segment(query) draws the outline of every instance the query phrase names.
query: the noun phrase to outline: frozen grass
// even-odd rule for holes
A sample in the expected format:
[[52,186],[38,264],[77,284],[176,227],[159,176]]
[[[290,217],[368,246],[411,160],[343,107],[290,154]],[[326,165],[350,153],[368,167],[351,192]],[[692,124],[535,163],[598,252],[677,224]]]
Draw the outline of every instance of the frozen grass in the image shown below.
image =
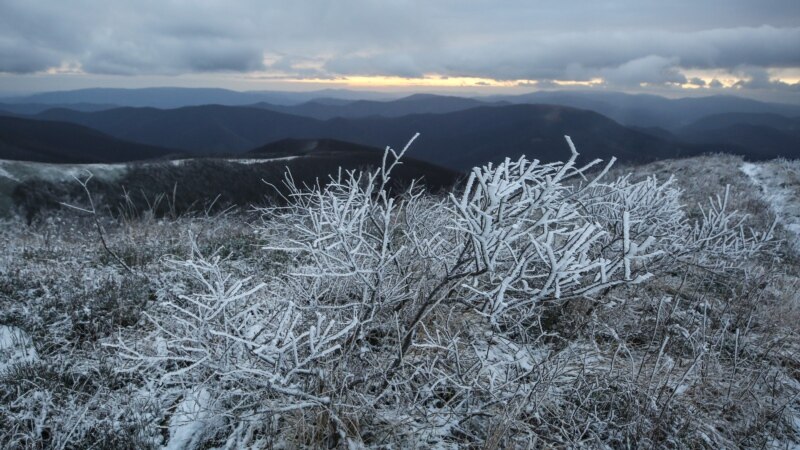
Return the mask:
[[[472,241],[454,236],[455,229],[508,242],[510,228],[491,228],[454,207],[446,213],[465,218],[454,227],[445,223],[447,199],[419,194],[412,208],[392,214],[406,198],[352,197],[351,208],[325,209],[336,197],[301,197],[298,209],[157,218],[145,213],[123,218],[98,217],[111,254],[102,247],[93,219],[75,210],[63,210],[28,228],[21,219],[6,220],[0,230],[0,324],[29,352],[0,375],[0,440],[11,448],[464,448],[582,447],[587,448],[784,448],[800,445],[800,361],[800,321],[798,263],[784,245],[761,249],[736,265],[700,258],[631,260],[630,273],[606,271],[610,280],[632,281],[638,274],[653,273],[639,284],[625,282],[577,295],[566,295],[575,286],[562,279],[560,296],[546,295],[524,309],[513,303],[548,288],[532,275],[526,285],[498,275],[515,261],[496,247],[494,257],[482,259],[495,267],[441,291],[438,261]],[[703,205],[730,185],[729,207],[751,215],[744,225],[767,231],[775,216],[733,157],[714,156],[656,163],[636,168],[630,184],[655,173],[663,182],[673,173],[680,203]],[[616,253],[643,241],[636,224],[615,215],[607,230],[620,239],[604,241]],[[488,211],[495,197],[467,196]],[[341,244],[303,237],[321,233],[341,239]],[[688,221],[702,217],[699,207],[682,209]],[[358,230],[386,230],[376,242]],[[669,218],[676,210],[664,209],[661,217],[674,233]],[[539,254],[518,252],[535,266]],[[608,180],[631,170],[613,167]],[[590,247],[584,258],[596,258],[600,247]],[[297,250],[305,248],[328,248],[326,253]],[[779,226],[778,238],[792,238]],[[583,255],[569,267],[581,268]],[[505,285],[501,299],[494,289]],[[338,245],[354,245],[340,253]]]
[[785,229],[792,234],[792,247],[796,252],[800,252],[800,200],[800,161],[777,160],[761,163],[745,163],[740,168],[760,190],[773,211],[779,218]]
[[[10,217],[15,208],[12,198],[14,190],[20,183],[33,182],[40,184],[48,184],[71,183],[75,178],[84,179],[91,173],[96,183],[113,183],[123,178],[131,172],[132,164],[119,163],[113,164],[52,164],[35,162],[0,160],[0,217]],[[217,159],[213,161],[220,163],[247,165],[269,164],[294,160],[296,156],[285,157],[248,159],[241,158]],[[195,160],[182,160],[139,162],[133,163],[136,167],[147,170],[165,165],[176,166],[182,166]]]

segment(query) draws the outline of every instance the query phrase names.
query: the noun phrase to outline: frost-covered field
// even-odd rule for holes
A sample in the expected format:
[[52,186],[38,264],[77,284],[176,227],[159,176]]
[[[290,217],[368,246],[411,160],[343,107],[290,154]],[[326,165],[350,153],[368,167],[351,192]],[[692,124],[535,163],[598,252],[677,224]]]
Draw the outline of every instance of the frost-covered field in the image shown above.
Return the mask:
[[[131,172],[132,164],[128,163],[104,164],[58,164],[4,160],[0,160],[0,218],[7,217],[12,214],[15,208],[12,198],[14,189],[19,183],[35,181],[43,181],[49,183],[71,182],[75,179],[85,179],[89,173],[96,180],[107,183],[112,183],[120,180]],[[294,160],[303,156],[290,156],[288,157],[249,159],[240,158],[224,159],[216,159],[216,162],[246,165],[256,165],[278,163]],[[140,162],[135,163],[137,168],[146,170],[151,167],[162,166],[166,164],[177,167],[185,165],[189,160],[172,160],[170,161]]]
[[774,214],[736,157],[712,156],[602,171],[603,163],[585,171],[570,162],[545,166],[525,160],[479,169],[450,196],[432,196],[419,189],[391,196],[382,187],[389,170],[348,175],[323,189],[295,190],[288,207],[161,219],[145,213],[134,220],[90,215],[64,209],[26,226],[20,218],[2,223],[0,268],[0,441],[10,448],[529,448],[533,447],[588,448],[791,448],[800,445],[800,299],[800,263],[788,242],[797,238],[780,223],[772,229]]
[[742,170],[759,188],[764,198],[770,205],[772,210],[780,219],[787,231],[793,234],[791,241],[795,251],[800,252],[800,160],[787,161],[782,159],[763,163],[747,163],[742,165]]

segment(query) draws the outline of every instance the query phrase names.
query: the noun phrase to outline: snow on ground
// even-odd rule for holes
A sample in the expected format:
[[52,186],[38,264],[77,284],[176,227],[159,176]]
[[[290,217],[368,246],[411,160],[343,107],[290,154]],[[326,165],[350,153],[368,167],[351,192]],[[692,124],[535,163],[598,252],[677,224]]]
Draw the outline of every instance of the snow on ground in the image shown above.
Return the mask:
[[[790,160],[777,159],[771,161],[756,163],[744,163],[740,168],[760,190],[764,198],[782,225],[795,238],[788,244],[800,254],[800,160]],[[767,448],[800,450],[798,443],[779,440],[773,440],[768,443]],[[790,407],[792,418],[790,424],[796,433],[800,436],[800,415],[794,407]]]
[[4,372],[8,369],[17,364],[28,362],[34,362],[38,360],[38,356],[31,339],[24,331],[16,327],[4,325],[0,325],[0,373]]
[[57,164],[21,161],[0,160],[0,177],[4,177],[16,182],[20,182],[31,179],[40,179],[57,182],[70,180],[74,177],[85,178],[91,173],[107,180],[114,180],[124,175],[128,168],[126,164]]
[[263,163],[268,162],[281,161],[285,161],[292,160],[298,158],[298,156],[291,156],[287,157],[283,157],[266,159],[231,159],[227,161],[246,165]]
[[[96,179],[112,182],[122,179],[130,169],[131,165],[126,163],[104,164],[100,163],[92,164],[59,164],[6,160],[0,160],[0,217],[5,217],[10,215],[14,205],[11,197],[16,185],[31,180],[40,180],[57,183],[64,182],[74,182],[75,178],[84,180],[91,175]],[[226,162],[245,165],[262,164],[292,160],[301,156],[254,159],[243,159],[231,158],[221,160]],[[176,168],[192,160],[173,160],[171,161],[160,161],[140,162],[135,164],[170,164]]]
[[[234,158],[222,159],[226,162],[242,164],[247,165],[265,163],[273,162],[278,161],[286,161],[295,159],[301,156],[287,156],[289,157],[265,158],[249,158],[251,159]],[[169,161],[170,164],[176,167],[184,165],[187,161],[191,161],[191,159],[177,159]]]
[[[45,179],[49,181],[59,181],[68,180],[74,177],[85,178],[89,172],[106,180],[112,180],[122,176],[128,169],[129,165],[125,163],[116,163],[106,164],[102,163],[86,164],[58,164],[22,161],[0,160],[0,178],[5,178],[18,182],[32,178]],[[300,156],[287,156],[289,157],[240,159],[236,158],[223,159],[227,162],[243,164],[247,165],[280,161],[286,161],[298,158]],[[174,166],[183,165],[188,159],[168,161]],[[141,164],[162,164],[164,161],[154,161],[152,162],[144,162]]]
[[187,392],[169,422],[169,441],[163,450],[180,450],[197,448],[203,441],[204,435],[213,420],[208,409],[210,401],[210,394],[206,389],[202,388],[196,391]]
[[786,230],[795,235],[795,240],[789,244],[800,253],[800,160],[773,160],[768,162],[756,163],[744,163],[740,169],[759,187],[765,199]]
[[0,165],[0,178],[6,178],[10,180],[15,182],[19,182],[20,180],[4,168],[3,165]]

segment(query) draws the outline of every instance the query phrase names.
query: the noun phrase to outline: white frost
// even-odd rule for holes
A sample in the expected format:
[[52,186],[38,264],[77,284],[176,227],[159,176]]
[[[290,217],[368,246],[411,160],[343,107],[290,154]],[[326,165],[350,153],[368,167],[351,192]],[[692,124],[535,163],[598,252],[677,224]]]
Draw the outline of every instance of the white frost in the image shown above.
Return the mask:
[[264,159],[265,158],[257,159],[230,159],[227,161],[246,165],[266,163],[277,161],[285,161],[292,160],[298,158],[298,156],[291,156],[287,157],[283,157]]
[[31,339],[24,331],[18,328],[11,326],[2,325],[0,328],[0,372],[4,372],[14,365],[27,362],[33,362],[38,361],[38,356]]
[[6,170],[3,166],[5,165],[0,160],[0,178],[6,178],[16,182],[20,182],[20,180],[12,174]]
[[768,162],[760,163],[746,163],[741,166],[741,171],[747,175],[753,183],[760,188],[765,199],[777,217],[783,224],[785,229],[795,235],[796,239],[790,244],[796,251],[800,251],[800,161],[773,160]]
[[202,388],[196,391],[188,391],[170,419],[169,428],[170,439],[163,450],[180,450],[197,448],[201,443],[206,430],[211,423],[212,416],[208,409],[210,401],[210,394],[206,389]]

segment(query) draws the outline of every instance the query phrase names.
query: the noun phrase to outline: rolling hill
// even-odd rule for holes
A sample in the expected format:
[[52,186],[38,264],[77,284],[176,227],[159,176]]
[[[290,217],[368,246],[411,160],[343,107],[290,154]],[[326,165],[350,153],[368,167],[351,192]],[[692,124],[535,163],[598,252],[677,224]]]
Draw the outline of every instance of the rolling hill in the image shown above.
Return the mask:
[[767,159],[777,157],[798,157],[800,153],[800,118],[793,118],[772,114],[738,113],[730,113],[708,116],[676,131],[674,136],[682,141],[695,144],[707,144],[711,143],[727,147],[730,152],[738,148],[745,149],[749,157],[755,159]]
[[694,130],[698,131],[739,125],[742,124],[760,126],[765,126],[785,131],[800,131],[800,116],[796,117],[788,117],[783,115],[771,113],[725,113],[706,116],[683,128],[682,131]]
[[153,108],[120,108],[104,111],[84,113],[66,109],[53,109],[32,117],[42,119],[69,122],[89,127],[122,139],[152,145],[176,148],[202,155],[225,153],[240,153],[272,141],[288,137],[319,137],[320,122],[313,119],[279,113],[259,108],[208,105],[165,110]]
[[98,162],[119,162],[166,157],[180,153],[175,150],[125,141],[115,138],[89,128],[69,123],[35,120],[12,117],[0,117],[0,159],[65,163]]

